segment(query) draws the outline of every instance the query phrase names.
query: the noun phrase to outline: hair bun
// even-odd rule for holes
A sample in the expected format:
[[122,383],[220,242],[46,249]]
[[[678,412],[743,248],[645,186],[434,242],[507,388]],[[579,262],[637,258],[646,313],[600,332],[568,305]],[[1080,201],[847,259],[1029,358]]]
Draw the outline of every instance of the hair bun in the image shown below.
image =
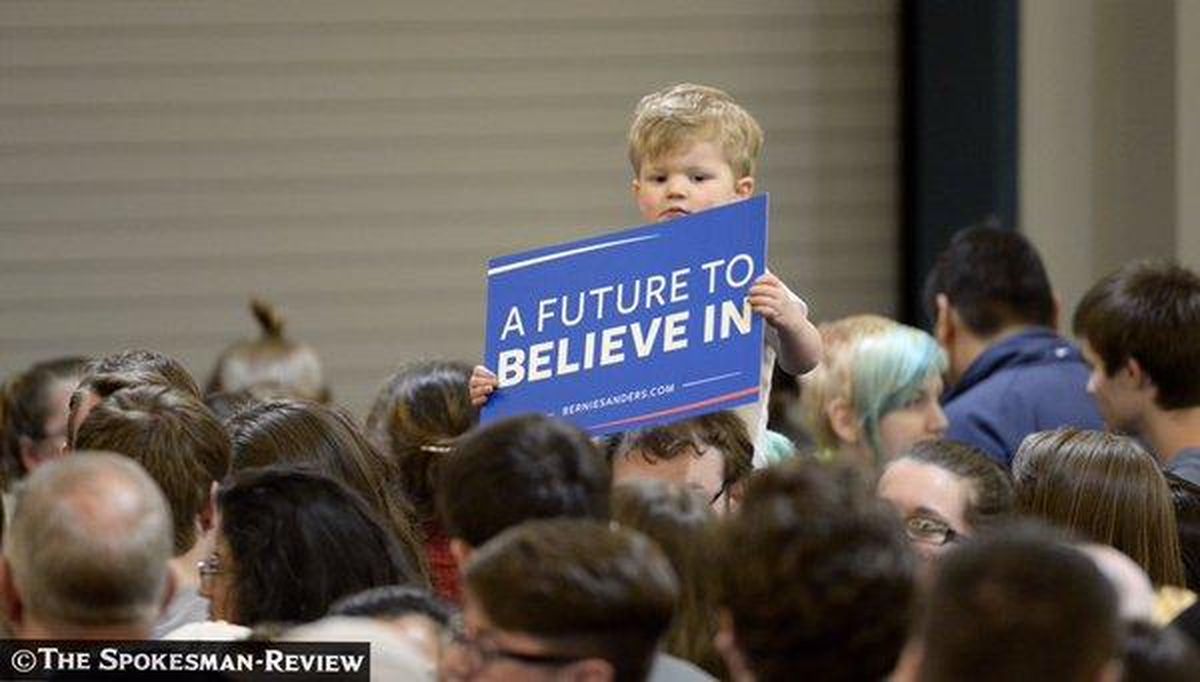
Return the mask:
[[284,321],[273,305],[259,298],[252,298],[250,304],[251,310],[262,331],[265,338],[272,339],[283,339]]

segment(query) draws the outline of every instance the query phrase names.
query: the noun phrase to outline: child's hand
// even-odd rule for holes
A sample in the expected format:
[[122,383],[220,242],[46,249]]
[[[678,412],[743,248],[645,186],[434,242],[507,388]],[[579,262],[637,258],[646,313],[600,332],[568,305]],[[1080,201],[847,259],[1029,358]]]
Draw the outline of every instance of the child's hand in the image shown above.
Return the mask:
[[808,309],[806,303],[796,295],[774,274],[767,272],[756,280],[749,290],[749,301],[754,312],[762,316],[766,322],[779,331],[799,330],[810,324],[808,320]]
[[473,368],[469,381],[469,392],[472,405],[479,407],[483,406],[488,400],[490,396],[498,387],[498,380],[495,374],[482,365],[478,365]]

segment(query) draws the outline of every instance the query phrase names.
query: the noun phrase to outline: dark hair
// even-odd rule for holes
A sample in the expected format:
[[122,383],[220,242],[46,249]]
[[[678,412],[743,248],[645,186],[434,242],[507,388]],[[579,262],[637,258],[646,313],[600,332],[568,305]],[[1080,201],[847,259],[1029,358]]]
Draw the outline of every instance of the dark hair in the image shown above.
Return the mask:
[[341,598],[331,606],[327,615],[336,616],[366,617],[384,619],[395,619],[410,615],[421,615],[430,619],[440,626],[444,627],[449,625],[454,611],[427,590],[407,585],[388,585],[369,589]]
[[42,440],[50,435],[45,432],[45,428],[55,406],[51,405],[51,391],[56,383],[76,384],[84,372],[88,359],[83,357],[63,357],[36,363],[7,381],[0,392],[0,458],[5,487],[9,483],[24,476],[27,472],[21,456],[21,437],[34,441]]
[[89,414],[80,426],[76,438],[77,447],[82,450],[109,451],[125,455],[138,462],[156,482],[165,495],[172,512],[174,551],[178,556],[191,549],[197,541],[196,518],[207,503],[213,481],[221,481],[229,471],[230,443],[228,434],[207,408],[195,399],[165,386],[145,385],[120,390],[101,401]]
[[232,553],[235,610],[238,622],[251,625],[266,621],[310,622],[324,615],[330,605],[339,598],[371,587],[416,582],[420,578],[392,537],[362,498],[338,481],[318,472],[285,465],[237,472],[220,488],[218,496],[222,532]]
[[691,489],[658,480],[637,480],[614,485],[612,513],[614,521],[646,535],[662,549],[679,579],[680,595],[673,622],[663,647],[667,653],[692,662],[720,679],[728,676],[712,642],[717,630],[714,565],[716,516],[708,501]]
[[403,547],[409,560],[421,573],[425,573],[423,554],[418,534],[410,520],[407,502],[398,488],[395,466],[368,441],[349,414],[338,408],[313,402],[294,400],[274,400],[251,405],[229,419],[225,425],[231,435],[233,450],[232,468],[236,471],[282,463],[304,463],[346,484],[368,502]]
[[1092,680],[1104,665],[1118,654],[1119,638],[1118,602],[1116,592],[1092,560],[1045,529],[1032,526],[1019,526],[1000,530],[964,545],[941,558],[924,618],[922,679],[927,682],[974,680]]
[[1103,371],[1110,377],[1122,368],[1129,359],[1135,359],[1157,387],[1157,404],[1166,411],[1200,405],[1200,275],[1178,265],[1137,261],[1103,278],[1088,291],[1076,309],[1073,322],[1075,333],[1084,338],[1103,363]]
[[100,374],[117,374],[142,372],[155,375],[161,379],[161,383],[165,383],[176,389],[197,399],[203,397],[193,377],[179,361],[163,353],[146,349],[129,349],[107,355],[89,364],[86,371],[87,375]]
[[719,602],[731,614],[734,643],[757,680],[765,681],[802,679],[839,680],[883,679],[895,668],[908,633],[915,600],[914,560],[895,514],[876,501],[861,476],[844,466],[831,468],[815,462],[796,460],[762,470],[750,479],[740,511],[726,522],[721,532]]
[[658,642],[669,625],[678,590],[675,574],[657,546],[639,533],[590,520],[574,519],[545,519],[526,522],[505,531],[475,551],[465,571],[466,589],[495,627],[542,639],[553,655],[580,658],[600,658],[612,664],[616,681],[644,681]]
[[747,477],[753,468],[752,462],[754,446],[744,422],[732,411],[721,411],[673,423],[665,426],[626,433],[614,457],[626,457],[636,450],[647,463],[652,464],[657,461],[674,459],[682,454],[698,457],[709,447],[715,448],[723,454],[724,460],[722,489],[728,491],[737,483]]
[[435,488],[441,462],[450,451],[456,439],[479,423],[479,409],[471,404],[468,388],[471,367],[465,363],[451,362],[424,362],[404,367],[391,376],[376,398],[366,422],[366,433],[380,449],[394,456],[398,468],[401,484],[420,519],[428,520],[435,516]]
[[1006,470],[977,448],[963,443],[945,440],[931,440],[917,443],[897,459],[904,458],[938,467],[964,480],[971,487],[964,518],[973,531],[984,530],[1009,518],[1015,510],[1016,498],[1012,476]]
[[1160,628],[1141,621],[1127,624],[1124,643],[1122,682],[1195,682],[1197,673],[1200,669],[1200,653],[1188,637],[1172,627]]
[[1180,551],[1184,569],[1185,583],[1189,590],[1200,593],[1200,486],[1169,472],[1165,472],[1164,476],[1169,487],[1178,530]]
[[581,430],[564,422],[541,415],[527,415],[502,420],[483,427],[467,435],[445,462],[439,478],[437,500],[439,512],[449,535],[477,548],[506,528],[529,519],[565,516],[608,519],[610,506],[611,474],[601,454]]
[[324,381],[320,360],[315,350],[310,346],[290,340],[284,333],[285,322],[272,305],[260,299],[252,299],[250,303],[251,311],[260,328],[261,336],[258,340],[235,342],[220,353],[206,387],[208,393],[231,391],[266,386],[288,397],[325,403],[331,399],[331,391]]
[[994,217],[984,223],[957,231],[946,248],[938,256],[926,279],[923,296],[927,314],[931,322],[936,318],[936,295],[944,294],[967,326],[976,335],[988,337],[1013,324],[1029,324],[1050,327],[1054,325],[1055,305],[1049,281],[1042,262],[1035,248],[1026,238],[1016,231],[1001,229]]
[[1092,541],[1114,547],[1127,555],[1145,571],[1155,585],[1184,585],[1177,526],[1168,487],[1157,461],[1133,439],[1104,432],[1062,428],[1030,434],[1022,443],[1013,461],[1013,471],[1017,486],[1018,506],[1022,512],[1071,530]]

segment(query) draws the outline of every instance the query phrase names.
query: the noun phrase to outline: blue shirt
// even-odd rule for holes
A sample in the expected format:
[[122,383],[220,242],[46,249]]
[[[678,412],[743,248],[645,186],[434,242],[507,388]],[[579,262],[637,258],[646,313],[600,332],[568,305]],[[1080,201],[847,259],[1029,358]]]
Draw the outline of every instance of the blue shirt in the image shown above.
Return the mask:
[[1031,433],[1067,426],[1100,430],[1104,424],[1093,399],[1086,391],[1090,368],[1076,347],[1048,328],[1034,328],[1001,340],[984,351],[968,368],[960,380],[942,398],[949,425],[947,438],[975,446],[1003,465],[1008,466],[1023,439]]
[[1189,448],[1179,452],[1163,469],[1195,485],[1200,486],[1200,447],[1196,448]]

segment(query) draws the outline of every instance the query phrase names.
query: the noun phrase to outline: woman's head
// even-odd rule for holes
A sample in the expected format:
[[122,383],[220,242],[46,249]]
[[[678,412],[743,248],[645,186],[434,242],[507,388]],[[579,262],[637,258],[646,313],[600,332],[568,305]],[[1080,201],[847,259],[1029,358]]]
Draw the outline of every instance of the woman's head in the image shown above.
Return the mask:
[[220,521],[213,552],[202,570],[202,593],[210,599],[211,618],[249,625],[273,621],[307,622],[320,618],[337,599],[371,587],[417,581],[415,570],[364,500],[342,484],[313,470],[281,466],[237,472],[220,489],[217,500]]
[[980,451],[970,446],[952,441],[934,440],[917,443],[887,465],[878,482],[878,495],[896,508],[904,520],[907,536],[919,555],[928,559],[940,554],[958,538],[971,536],[1009,517],[1015,507],[1015,495],[1011,478],[1005,470]]
[[414,564],[421,565],[418,537],[408,517],[408,505],[398,487],[395,467],[365,437],[349,415],[340,409],[313,402],[293,400],[274,400],[251,405],[226,421],[233,445],[232,470],[237,471],[283,463],[305,464],[345,484],[365,499],[408,551]]
[[717,623],[714,614],[713,560],[716,516],[707,499],[693,489],[658,480],[633,480],[613,487],[612,519],[624,526],[641,532],[656,542],[663,551],[679,578],[681,588],[674,621],[663,646],[668,653],[700,665],[713,675],[724,676],[724,670],[713,644]]
[[1176,521],[1168,486],[1154,458],[1135,441],[1126,437],[1102,432],[1066,428],[1032,434],[1024,440],[1013,461],[1013,472],[1016,483],[1020,510],[1071,530],[1085,539],[1111,546],[1127,554],[1145,570],[1155,584],[1182,585],[1184,580]]
[[80,357],[65,357],[38,363],[12,378],[4,385],[0,401],[0,429],[4,480],[8,482],[21,478],[39,463],[64,454],[67,444],[67,426],[70,397],[83,373],[88,359]]
[[419,516],[428,519],[434,516],[434,491],[441,459],[450,452],[456,439],[479,422],[479,409],[470,403],[468,388],[471,366],[456,362],[426,362],[403,367],[392,376],[378,394],[366,423],[366,432],[376,446],[393,457],[399,471],[400,482]]
[[875,472],[886,462],[918,441],[941,437],[948,424],[938,402],[942,387],[941,376],[947,366],[944,353],[928,333],[874,316],[857,316],[832,325],[823,332],[833,345],[826,353],[827,366],[810,398],[807,382],[805,388],[818,444],[825,450],[842,452],[857,457],[862,465]]
[[260,327],[261,337],[255,340],[238,342],[226,348],[219,357],[207,385],[206,393],[233,392],[248,388],[265,387],[298,399],[326,402],[330,400],[330,392],[324,381],[320,360],[313,348],[305,344],[293,341],[284,335],[284,320],[271,305],[261,300],[251,300],[251,309]]

